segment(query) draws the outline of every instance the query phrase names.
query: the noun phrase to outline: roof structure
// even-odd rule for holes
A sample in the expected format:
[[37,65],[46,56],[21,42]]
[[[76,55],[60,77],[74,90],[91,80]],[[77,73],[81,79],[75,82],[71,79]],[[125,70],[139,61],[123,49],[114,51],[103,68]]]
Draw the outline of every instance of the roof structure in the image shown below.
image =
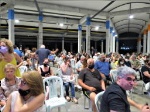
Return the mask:
[[[91,37],[96,40],[107,37],[106,36],[106,20],[109,18],[116,33],[116,34],[120,35],[124,33],[131,33],[142,34],[143,30],[148,27],[147,26],[150,22],[150,1],[148,0],[141,0],[143,1],[137,0],[106,0],[52,0],[1,0],[0,3],[1,4],[0,9],[0,22],[1,26],[0,27],[1,35],[5,34],[7,33],[8,23],[8,19],[7,15],[8,9],[13,8],[15,12],[15,19],[20,20],[19,24],[15,23],[15,35],[37,35],[38,31],[39,20],[39,16],[43,16],[43,26],[44,36],[50,36],[49,34],[54,37],[56,36],[58,37],[63,35],[66,37],[73,38],[77,38],[78,25],[81,24],[82,26],[84,36],[84,30],[86,30],[86,17],[91,17]],[[135,16],[131,19],[129,18],[130,14],[131,15]],[[95,27],[99,27],[99,29],[95,31]],[[61,27],[60,25],[61,23],[65,24]]]

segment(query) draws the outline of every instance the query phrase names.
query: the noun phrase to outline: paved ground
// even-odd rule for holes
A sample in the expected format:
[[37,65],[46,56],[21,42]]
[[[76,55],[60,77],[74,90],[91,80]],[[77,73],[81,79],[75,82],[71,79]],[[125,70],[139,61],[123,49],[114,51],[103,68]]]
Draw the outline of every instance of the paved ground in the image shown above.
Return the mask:
[[[69,112],[91,112],[90,110],[86,109],[84,109],[84,94],[83,96],[82,92],[76,92],[76,97],[78,98],[78,102],[80,103],[76,104],[72,103],[74,102],[69,102],[67,103],[68,111]],[[137,86],[134,90],[133,94],[129,96],[133,96],[131,98],[137,102],[143,104],[145,104],[147,101],[150,106],[150,97],[144,94],[143,96],[142,93],[142,87],[141,89],[142,85],[142,81],[138,81],[138,85]],[[131,106],[131,112],[141,112],[135,108]],[[65,108],[63,106],[61,109],[61,112],[65,112]],[[51,112],[59,112],[57,111],[59,110],[55,109]],[[57,69],[55,68],[54,68],[53,69],[55,74]],[[86,107],[88,106],[88,102],[86,102]]]

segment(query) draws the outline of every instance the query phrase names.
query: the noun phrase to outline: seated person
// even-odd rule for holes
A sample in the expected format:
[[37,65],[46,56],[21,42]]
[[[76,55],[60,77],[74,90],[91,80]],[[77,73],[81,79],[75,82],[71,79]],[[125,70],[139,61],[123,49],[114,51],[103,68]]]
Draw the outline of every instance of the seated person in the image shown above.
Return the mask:
[[[136,75],[136,72],[132,68],[125,66],[118,68],[117,75],[117,81],[109,86],[104,93],[101,100],[100,108],[100,112],[131,112],[130,107],[127,96],[126,91],[127,90],[131,90],[133,87],[135,83],[136,77],[135,79]],[[141,108],[141,112],[150,112],[150,107],[149,107],[146,105]]]
[[109,63],[109,62],[104,61],[106,60],[106,58],[105,54],[101,54],[99,55],[99,59],[96,63],[95,61],[94,68],[96,69],[100,72],[103,78],[104,80],[105,78],[105,84],[109,84],[108,81],[111,81],[110,75],[109,75],[111,67]]
[[4,69],[5,79],[4,77],[1,81],[0,94],[0,104],[2,108],[6,103],[7,98],[10,94],[11,93],[14,91],[18,90],[18,85],[20,82],[20,78],[16,77],[15,75],[16,69],[15,65],[14,65],[10,63],[9,63],[5,65]]
[[24,57],[23,65],[21,66],[26,66],[27,68],[27,70],[31,70],[31,67],[32,63],[29,57],[27,56]]
[[72,101],[77,104],[78,102],[78,101],[75,97],[75,93],[74,80],[75,78],[74,77],[73,70],[71,66],[70,59],[67,57],[64,58],[64,63],[61,64],[60,68],[62,72],[62,77],[65,88],[66,93],[66,97],[67,101],[70,101],[71,100],[69,96],[69,85],[71,88],[71,93]]
[[77,61],[77,63],[75,65],[76,70],[79,75],[80,70],[81,71],[83,64],[82,65],[84,58],[85,60],[85,56],[81,56],[79,61]]
[[43,62],[43,65],[42,65],[38,67],[38,71],[41,75],[43,77],[48,77],[53,75],[53,72],[50,66],[49,67],[49,62],[48,58],[45,58]]
[[87,97],[91,99],[92,103],[93,111],[96,112],[95,99],[96,94],[100,92],[105,90],[105,84],[98,70],[96,69],[94,69],[94,60],[91,58],[90,57],[87,61],[87,67],[81,70],[81,72],[79,74],[78,81],[79,85],[83,88],[83,92]]
[[7,102],[3,112],[34,112],[46,112],[46,109],[44,103],[45,98],[43,85],[43,81],[41,75],[36,71],[30,71],[22,74],[21,84],[20,82],[19,86],[19,90],[14,92],[10,94],[7,100]]
[[145,82],[145,87],[150,97],[150,60],[148,59],[144,61],[146,63],[144,64],[146,65],[142,66],[141,71],[143,78],[144,84]]

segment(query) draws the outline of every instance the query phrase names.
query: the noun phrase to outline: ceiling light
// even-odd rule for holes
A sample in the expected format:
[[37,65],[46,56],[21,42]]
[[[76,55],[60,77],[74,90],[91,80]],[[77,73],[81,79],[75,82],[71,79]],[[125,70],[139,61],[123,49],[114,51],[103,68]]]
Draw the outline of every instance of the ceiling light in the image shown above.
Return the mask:
[[15,22],[15,23],[19,23],[20,21],[16,19]]
[[95,29],[96,31],[99,30],[99,26],[96,26]]
[[129,18],[132,19],[135,17],[132,15],[130,15]]
[[114,31],[113,29],[112,33],[116,32]]
[[60,23],[59,26],[62,27],[65,25],[62,23]]

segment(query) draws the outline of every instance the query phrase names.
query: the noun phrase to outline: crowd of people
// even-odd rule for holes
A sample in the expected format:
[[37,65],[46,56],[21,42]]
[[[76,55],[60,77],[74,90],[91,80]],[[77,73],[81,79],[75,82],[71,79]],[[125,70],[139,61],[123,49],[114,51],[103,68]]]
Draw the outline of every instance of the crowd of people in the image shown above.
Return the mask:
[[[50,51],[49,49],[46,49],[45,45],[41,45],[40,49],[32,48],[32,50],[25,48],[24,52],[19,50],[10,40],[6,39],[0,39],[0,78],[1,82],[0,95],[0,102],[1,108],[5,112],[14,111],[18,111],[22,112],[27,111],[39,111],[44,112],[45,110],[44,102],[45,98],[43,85],[42,78],[49,77],[55,75],[50,65],[52,61],[52,66],[56,67],[61,70],[62,74],[61,75],[65,89],[65,97],[68,102],[72,101],[76,104],[78,104],[78,100],[76,97],[75,87],[77,86],[82,88],[83,94],[92,101],[93,112],[98,112],[94,103],[96,94],[102,91],[105,91],[101,102],[101,112],[116,112],[121,111],[130,112],[130,105],[132,105],[139,109],[142,112],[150,112],[149,106],[143,104],[139,104],[135,102],[128,97],[126,93],[127,90],[131,90],[137,84],[135,80],[143,80],[148,95],[150,96],[150,55],[144,55],[141,53],[138,54],[134,53],[130,54],[128,53],[124,55],[117,53],[112,53],[108,54],[100,53],[92,49],[91,54],[84,53],[80,53],[74,54],[70,52],[60,52],[58,49]],[[112,74],[110,74],[112,70],[117,70],[116,79],[112,84]],[[27,67],[27,71],[22,74],[20,74],[19,68],[22,66]],[[71,89],[71,95],[69,92],[69,86]],[[77,75],[78,79],[75,78]]]

